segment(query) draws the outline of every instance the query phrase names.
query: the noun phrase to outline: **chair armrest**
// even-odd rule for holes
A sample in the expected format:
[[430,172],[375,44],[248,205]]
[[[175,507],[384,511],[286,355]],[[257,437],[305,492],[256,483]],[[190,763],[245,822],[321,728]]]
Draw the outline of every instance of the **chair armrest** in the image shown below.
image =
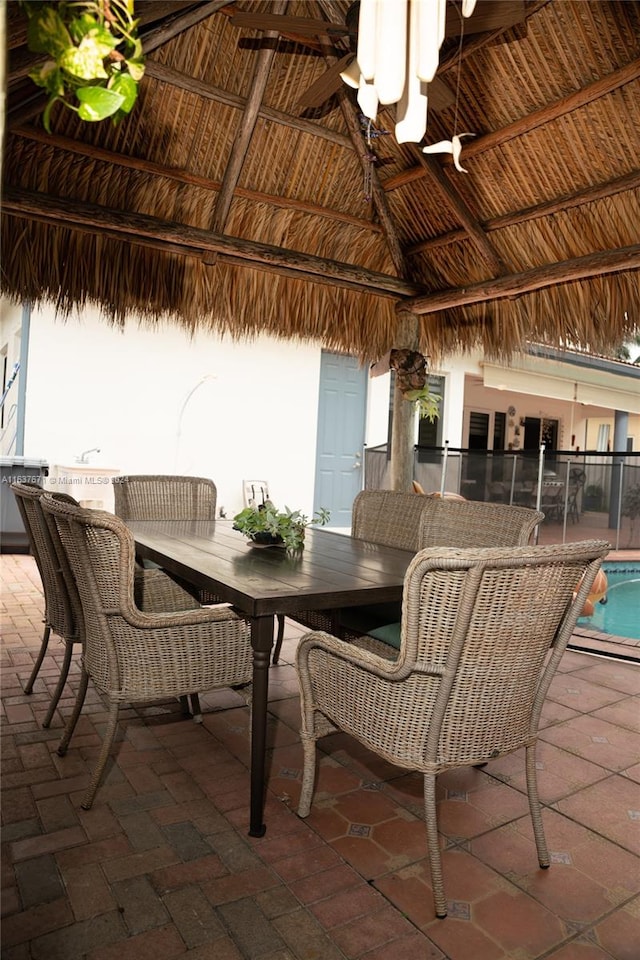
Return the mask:
[[356,647],[350,643],[323,632],[315,631],[303,635],[299,643],[296,654],[296,660],[298,667],[308,671],[307,661],[311,650],[315,648],[320,648],[329,652],[337,657],[362,668],[380,677],[396,680],[402,680],[411,673],[411,669],[407,668],[401,656],[396,660],[389,660],[368,650]]
[[169,627],[185,626],[228,621],[239,621],[246,623],[232,608],[225,606],[212,608],[208,607],[200,607],[190,610],[152,613],[139,610],[130,603],[124,607],[102,611],[107,615],[121,616],[132,626],[137,628],[154,630]]

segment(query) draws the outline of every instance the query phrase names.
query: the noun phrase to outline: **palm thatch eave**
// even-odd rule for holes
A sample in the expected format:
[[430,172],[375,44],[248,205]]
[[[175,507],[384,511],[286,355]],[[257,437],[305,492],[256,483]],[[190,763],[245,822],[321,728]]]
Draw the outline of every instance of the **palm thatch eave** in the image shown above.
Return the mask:
[[[80,124],[73,116],[57,115],[51,138],[41,130],[38,116],[25,116],[24,69],[9,69],[9,118],[4,160],[3,259],[0,290],[13,299],[52,300],[67,310],[87,302],[98,303],[108,321],[123,323],[131,312],[150,323],[174,320],[189,330],[201,326],[244,338],[266,330],[277,336],[313,341],[375,360],[413,329],[413,338],[432,358],[454,350],[483,348],[489,356],[508,356],[530,338],[561,346],[569,342],[606,352],[631,333],[640,320],[637,263],[572,279],[562,272],[562,264],[627,248],[636,242],[640,208],[633,130],[640,130],[640,17],[637,3],[527,2],[524,24],[486,43],[476,36],[463,45],[463,59],[444,53],[442,79],[459,87],[460,116],[451,107],[429,113],[428,141],[449,138],[455,122],[478,133],[465,164],[470,173],[457,175],[445,157],[424,164],[417,149],[397,144],[390,132],[368,143],[347,90],[304,118],[296,98],[325,69],[319,43],[284,35],[277,42],[249,142],[238,157],[237,146],[249,110],[263,43],[261,31],[238,32],[219,3],[159,4],[140,4],[151,15],[150,27],[169,37],[151,49],[140,107],[120,127]],[[213,247],[208,253],[171,242],[165,224],[207,232],[220,220],[215,235],[275,249],[278,261],[262,261]],[[118,235],[106,219],[97,233],[73,218],[78,205],[92,203],[127,216],[155,216],[159,237]],[[468,304],[451,295],[432,315],[417,314],[406,324],[406,302],[474,288],[506,278],[507,294]],[[290,0],[284,12],[344,22],[348,0]],[[557,267],[552,287],[508,291],[509,279],[536,271],[548,263]],[[18,190],[41,196],[41,215],[6,201]],[[11,54],[25,54],[20,33],[9,26]],[[237,9],[260,12],[266,5],[248,0],[235,4]],[[392,111],[384,110],[377,126],[392,131]],[[223,192],[230,204],[221,221],[218,203]],[[55,222],[46,216],[53,202],[59,206]],[[373,185],[372,197],[365,199],[367,174]],[[229,190],[229,170],[240,170]]]

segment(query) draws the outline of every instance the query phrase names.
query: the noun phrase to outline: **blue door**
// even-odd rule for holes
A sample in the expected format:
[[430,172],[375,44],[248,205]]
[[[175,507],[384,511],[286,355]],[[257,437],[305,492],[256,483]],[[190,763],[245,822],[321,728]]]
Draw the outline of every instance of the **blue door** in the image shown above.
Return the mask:
[[368,372],[354,357],[323,350],[321,360],[314,510],[325,507],[331,511],[330,526],[350,528],[352,502],[362,488],[363,472],[363,450],[365,433],[366,399]]

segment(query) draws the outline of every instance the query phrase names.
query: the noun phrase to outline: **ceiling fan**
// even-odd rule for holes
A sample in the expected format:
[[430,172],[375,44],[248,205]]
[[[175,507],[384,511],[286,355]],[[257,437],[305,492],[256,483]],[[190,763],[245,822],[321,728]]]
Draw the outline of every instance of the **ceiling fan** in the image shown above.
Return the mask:
[[[310,108],[321,106],[340,88],[343,82],[341,76],[356,59],[359,4],[357,0],[348,8],[343,24],[318,19],[265,13],[235,12],[231,18],[231,23],[236,27],[276,32],[303,43],[305,38],[315,39],[328,36],[333,42],[347,40],[350,50],[318,78],[300,97],[298,102],[301,107]],[[464,35],[506,30],[525,20],[524,0],[479,0],[471,17],[464,21]],[[441,78],[435,77],[429,85],[429,103],[432,110],[440,111],[452,105],[455,99],[453,92]],[[447,8],[445,38],[459,37],[461,30],[461,18],[455,3],[450,2]]]

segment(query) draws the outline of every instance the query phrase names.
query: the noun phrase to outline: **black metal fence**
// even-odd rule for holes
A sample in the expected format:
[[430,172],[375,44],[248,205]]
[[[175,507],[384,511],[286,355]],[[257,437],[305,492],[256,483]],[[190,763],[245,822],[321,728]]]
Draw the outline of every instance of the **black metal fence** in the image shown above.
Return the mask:
[[[539,532],[539,542],[567,542],[594,536],[607,538],[615,549],[640,549],[640,452],[582,452],[547,450],[542,446],[538,452],[485,451],[415,446],[413,477],[427,493],[457,493],[470,500],[502,502],[536,507],[546,515]],[[365,487],[371,489],[391,487],[388,452],[385,445],[365,449]]]

